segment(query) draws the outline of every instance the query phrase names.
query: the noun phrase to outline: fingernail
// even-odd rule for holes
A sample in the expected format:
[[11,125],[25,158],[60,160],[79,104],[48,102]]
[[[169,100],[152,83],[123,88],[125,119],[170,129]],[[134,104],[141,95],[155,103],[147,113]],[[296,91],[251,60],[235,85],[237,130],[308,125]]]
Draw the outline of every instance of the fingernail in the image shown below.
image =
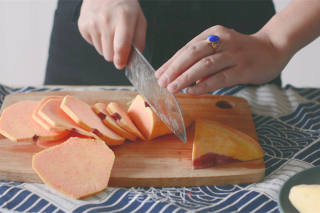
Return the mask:
[[114,59],[114,63],[117,69],[121,69],[123,65],[121,64],[121,60],[119,56],[115,56]]
[[167,80],[168,80],[166,75],[165,75],[161,76],[161,77],[158,81],[159,86],[163,88],[165,88],[167,85]]
[[177,88],[178,86],[176,82],[172,82],[174,83],[170,83],[167,88],[169,92],[173,93],[177,92]]

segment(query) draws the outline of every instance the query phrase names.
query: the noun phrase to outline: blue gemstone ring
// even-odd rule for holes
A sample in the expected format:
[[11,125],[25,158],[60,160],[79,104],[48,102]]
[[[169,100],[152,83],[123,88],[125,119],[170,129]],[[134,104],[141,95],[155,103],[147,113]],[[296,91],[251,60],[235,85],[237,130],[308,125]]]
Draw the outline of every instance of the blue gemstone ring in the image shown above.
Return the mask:
[[216,51],[219,45],[220,41],[220,37],[216,35],[209,35],[207,39],[207,42],[211,45],[214,50],[215,51]]

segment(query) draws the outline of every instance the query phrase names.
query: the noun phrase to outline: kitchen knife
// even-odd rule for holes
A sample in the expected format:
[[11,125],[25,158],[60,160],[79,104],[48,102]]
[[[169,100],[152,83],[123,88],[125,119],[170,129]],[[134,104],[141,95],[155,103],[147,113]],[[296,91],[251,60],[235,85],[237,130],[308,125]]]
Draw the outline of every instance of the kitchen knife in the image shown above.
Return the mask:
[[184,142],[186,143],[187,140],[186,131],[183,118],[180,107],[174,95],[168,92],[166,88],[162,88],[158,85],[157,80],[154,74],[155,70],[145,58],[139,50],[134,46],[133,46],[130,54],[127,66],[125,70],[125,74],[129,80],[140,94],[143,95],[150,106],[163,122],[167,125],[170,130]]

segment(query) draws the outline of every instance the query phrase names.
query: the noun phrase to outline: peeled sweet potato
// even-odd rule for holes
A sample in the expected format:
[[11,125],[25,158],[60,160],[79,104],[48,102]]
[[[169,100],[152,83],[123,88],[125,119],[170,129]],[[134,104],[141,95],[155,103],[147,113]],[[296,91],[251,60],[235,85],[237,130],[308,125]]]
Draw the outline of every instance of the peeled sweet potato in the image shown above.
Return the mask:
[[113,118],[107,114],[106,110],[107,104],[103,103],[95,103],[92,108],[93,110],[103,122],[104,124],[112,130],[119,135],[132,141],[135,141],[137,137],[133,134],[120,127],[114,119],[115,118]]
[[38,139],[47,140],[55,140],[64,137],[69,131],[59,131],[51,130],[49,131],[45,129],[32,119],[32,115],[33,111],[38,107],[39,102],[35,101],[22,101],[9,106],[4,110],[0,118],[0,133],[6,137],[13,141],[37,141]]
[[107,106],[106,110],[109,115],[116,121],[118,125],[124,129],[132,134],[133,134],[142,139],[145,140],[145,138],[139,130],[131,120],[128,115],[126,111],[124,111],[120,105],[118,103],[114,102],[110,102]]
[[118,145],[122,144],[125,140],[125,138],[120,136],[105,126],[98,116],[94,112],[90,106],[86,103],[75,97],[71,96],[65,96],[61,103],[60,108],[75,122],[88,131],[92,132],[99,137],[109,145]]
[[78,199],[97,193],[107,188],[115,157],[113,152],[102,140],[87,139],[71,138],[67,141],[59,145],[48,148],[34,155],[32,159],[32,167],[39,176],[43,182],[47,184],[56,190],[64,194],[73,198]]

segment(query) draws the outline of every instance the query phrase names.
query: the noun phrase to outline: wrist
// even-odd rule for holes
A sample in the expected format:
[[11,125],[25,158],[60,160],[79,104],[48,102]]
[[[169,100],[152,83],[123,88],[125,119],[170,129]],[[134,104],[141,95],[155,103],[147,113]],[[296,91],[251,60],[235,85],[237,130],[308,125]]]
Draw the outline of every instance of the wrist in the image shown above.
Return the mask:
[[267,44],[274,54],[276,60],[279,60],[283,62],[285,61],[288,62],[295,53],[296,52],[290,42],[290,39],[282,36],[277,35],[266,29],[262,28],[262,29],[253,35],[254,36],[263,41]]

